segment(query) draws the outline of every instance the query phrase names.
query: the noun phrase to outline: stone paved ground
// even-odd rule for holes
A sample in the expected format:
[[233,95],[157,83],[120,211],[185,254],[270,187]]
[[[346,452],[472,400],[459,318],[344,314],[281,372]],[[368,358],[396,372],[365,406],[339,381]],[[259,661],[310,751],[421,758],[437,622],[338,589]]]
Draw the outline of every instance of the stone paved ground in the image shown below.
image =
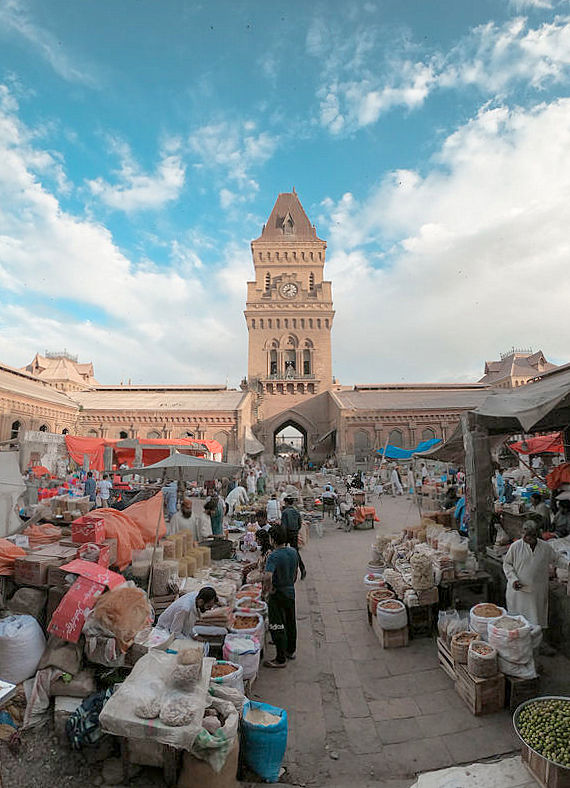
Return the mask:
[[[291,784],[363,786],[370,783],[398,788],[410,786],[418,773],[476,761],[519,750],[507,711],[480,718],[472,716],[454,690],[452,682],[438,666],[435,641],[427,638],[413,640],[406,649],[382,650],[367,620],[363,580],[374,534],[370,531],[357,531],[347,534],[327,519],[324,538],[313,537],[303,554],[309,572],[306,580],[298,585],[298,613],[299,643],[296,660],[283,671],[262,670],[254,688],[254,696],[288,710],[290,732],[284,781]],[[380,529],[390,534],[419,521],[417,513],[408,499],[384,497],[379,505]]]

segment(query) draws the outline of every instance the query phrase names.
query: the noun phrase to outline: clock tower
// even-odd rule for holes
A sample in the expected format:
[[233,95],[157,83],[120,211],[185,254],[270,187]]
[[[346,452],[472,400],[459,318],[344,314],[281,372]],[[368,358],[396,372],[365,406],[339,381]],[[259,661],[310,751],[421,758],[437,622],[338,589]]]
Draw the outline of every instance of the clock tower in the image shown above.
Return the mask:
[[318,238],[294,189],[279,195],[261,235],[251,243],[255,280],[247,284],[247,300],[245,314],[249,335],[248,382],[262,397],[262,418],[294,406],[295,402],[320,393],[332,386],[331,331],[334,316],[331,283],[323,280],[326,242]]

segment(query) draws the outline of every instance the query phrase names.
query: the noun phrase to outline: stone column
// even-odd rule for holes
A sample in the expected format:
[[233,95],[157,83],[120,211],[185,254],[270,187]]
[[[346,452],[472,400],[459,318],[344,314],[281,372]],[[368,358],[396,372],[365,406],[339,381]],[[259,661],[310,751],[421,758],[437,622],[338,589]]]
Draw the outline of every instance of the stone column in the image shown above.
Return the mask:
[[466,489],[466,501],[470,515],[469,534],[470,548],[477,553],[481,554],[489,543],[489,527],[493,510],[492,463],[489,435],[488,431],[483,424],[480,417],[473,413],[465,413],[461,417],[465,455]]

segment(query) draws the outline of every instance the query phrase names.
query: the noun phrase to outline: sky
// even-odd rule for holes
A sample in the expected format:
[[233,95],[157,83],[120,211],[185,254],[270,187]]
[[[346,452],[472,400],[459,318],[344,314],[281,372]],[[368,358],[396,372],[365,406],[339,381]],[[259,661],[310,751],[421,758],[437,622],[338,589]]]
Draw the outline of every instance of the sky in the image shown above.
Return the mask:
[[0,361],[20,368],[38,352],[66,350],[93,364],[100,383],[238,383],[247,371],[247,332],[243,315],[247,280],[254,276],[249,243],[258,236],[279,192],[296,190],[320,237],[328,242],[325,276],[332,281],[336,314],[333,332],[333,371],[340,383],[472,381],[482,376],[484,364],[512,347],[542,349],[551,362],[568,363],[570,272],[570,0],[339,0],[315,1],[210,0],[202,3],[179,0],[0,0]]

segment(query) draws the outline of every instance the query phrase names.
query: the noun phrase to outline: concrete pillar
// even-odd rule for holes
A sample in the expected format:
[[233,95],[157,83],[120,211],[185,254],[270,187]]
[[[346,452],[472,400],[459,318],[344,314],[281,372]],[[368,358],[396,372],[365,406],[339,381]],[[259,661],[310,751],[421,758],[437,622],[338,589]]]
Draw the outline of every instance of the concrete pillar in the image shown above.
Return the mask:
[[103,457],[104,467],[105,471],[111,471],[113,463],[113,446],[106,446],[104,449],[104,459]]
[[467,413],[462,415],[461,419],[465,452],[465,462],[467,505],[470,514],[469,533],[470,548],[477,553],[483,553],[489,542],[489,528],[493,509],[492,464],[489,435],[480,418],[473,413]]
[[143,466],[143,451],[140,444],[136,446],[135,445],[134,467],[139,468]]

